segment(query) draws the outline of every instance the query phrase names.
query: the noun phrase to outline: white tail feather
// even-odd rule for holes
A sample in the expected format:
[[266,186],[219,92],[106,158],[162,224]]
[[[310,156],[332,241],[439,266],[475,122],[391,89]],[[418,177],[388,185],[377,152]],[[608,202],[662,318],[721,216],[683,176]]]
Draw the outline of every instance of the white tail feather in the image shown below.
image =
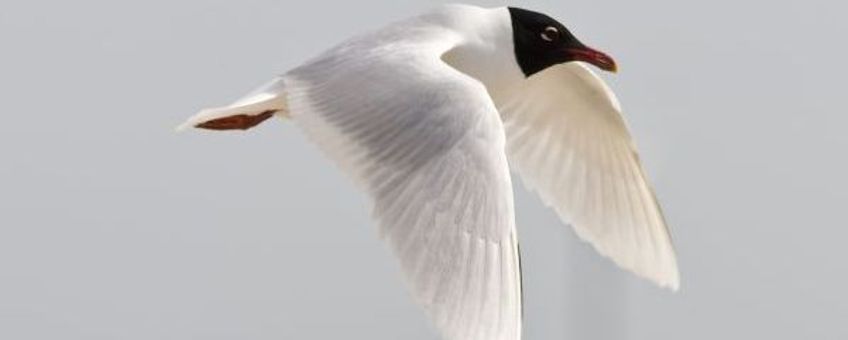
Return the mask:
[[286,110],[286,103],[283,82],[281,78],[276,78],[226,107],[211,108],[202,110],[177,127],[176,131],[182,131],[216,119],[239,115],[255,116],[267,112],[276,112],[285,116]]

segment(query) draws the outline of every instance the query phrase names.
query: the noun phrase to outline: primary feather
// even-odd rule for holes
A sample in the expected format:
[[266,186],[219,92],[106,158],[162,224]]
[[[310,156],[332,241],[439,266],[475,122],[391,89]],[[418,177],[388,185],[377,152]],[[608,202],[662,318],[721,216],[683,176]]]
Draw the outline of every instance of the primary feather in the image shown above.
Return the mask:
[[573,63],[552,67],[528,79],[507,96],[498,99],[498,106],[506,128],[507,150],[511,168],[519,174],[529,189],[538,192],[545,203],[554,208],[563,220],[571,223],[579,236],[621,266],[672,290],[678,290],[679,278],[675,254],[665,220],[640,163],[636,149],[621,115],[618,101],[606,85],[584,65]]

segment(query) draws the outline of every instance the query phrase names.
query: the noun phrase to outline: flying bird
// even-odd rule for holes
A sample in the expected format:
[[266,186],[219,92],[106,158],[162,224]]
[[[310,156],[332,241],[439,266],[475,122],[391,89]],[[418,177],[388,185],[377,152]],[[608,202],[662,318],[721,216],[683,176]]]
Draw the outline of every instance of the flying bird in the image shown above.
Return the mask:
[[621,267],[675,291],[679,285],[679,274],[669,232],[621,113],[620,105],[611,90],[587,65],[615,73],[617,66],[611,57],[582,43],[561,23],[544,14],[513,7],[485,8],[463,5],[448,5],[352,38],[276,78],[229,106],[203,110],[180,126],[217,130],[248,129],[274,116],[285,117],[301,128],[371,199],[379,233],[399,259],[401,270],[412,294],[445,340],[521,339],[522,288],[510,169],[585,240]]

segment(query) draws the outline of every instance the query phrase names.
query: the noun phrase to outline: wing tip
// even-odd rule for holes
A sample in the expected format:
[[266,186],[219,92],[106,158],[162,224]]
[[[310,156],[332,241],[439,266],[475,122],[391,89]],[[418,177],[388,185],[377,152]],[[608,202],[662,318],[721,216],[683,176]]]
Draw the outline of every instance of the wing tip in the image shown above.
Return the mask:
[[653,278],[645,276],[645,278],[655,283],[661,288],[667,289],[673,293],[679,292],[680,288],[680,280],[679,273],[675,270],[670,276],[663,279],[657,278]]
[[674,255],[671,255],[670,260],[672,263],[662,270],[662,266],[656,269],[652,272],[641,272],[631,268],[619,264],[622,267],[652,282],[661,288],[667,289],[673,293],[680,291],[680,276]]
[[597,253],[613,262],[616,266],[637,276],[653,283],[659,287],[663,288],[675,293],[680,290],[680,276],[675,253],[670,243],[659,254],[663,254],[657,261],[653,262],[648,266],[638,266],[638,257],[642,257],[645,255],[625,256],[621,256],[621,254],[616,254],[603,246],[603,243],[598,240],[591,234],[576,224],[572,222],[571,225],[578,235],[579,239],[584,242],[589,244]]
[[606,257],[613,261],[617,266],[636,275],[636,276],[651,282],[662,289],[667,289],[674,294],[680,291],[680,276],[676,265],[672,264],[670,268],[663,269],[662,265],[646,270],[640,270],[631,265],[610,256],[602,253]]

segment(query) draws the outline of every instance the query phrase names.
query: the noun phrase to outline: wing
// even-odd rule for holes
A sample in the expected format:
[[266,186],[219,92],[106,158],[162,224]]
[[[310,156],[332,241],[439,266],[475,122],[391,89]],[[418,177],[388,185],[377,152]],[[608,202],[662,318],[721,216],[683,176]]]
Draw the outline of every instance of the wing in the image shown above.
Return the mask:
[[563,220],[570,220],[578,235],[620,266],[674,290],[679,287],[679,277],[674,250],[662,213],[642,168],[634,145],[621,114],[617,99],[600,78],[580,63],[569,63],[550,68],[533,76],[506,98],[496,98],[507,134],[507,152],[510,164],[530,189],[538,192],[544,202],[553,207]]
[[402,272],[413,294],[446,339],[462,340],[475,339],[519,339],[521,323],[521,291],[511,183],[505,152],[505,137],[498,113],[482,84],[458,72],[440,60],[440,55],[451,47],[451,38],[426,31],[404,32],[403,37],[439,43],[405,42],[403,46],[385,41],[392,37],[380,36],[349,42],[284,76],[289,114],[292,120],[368,193],[374,204],[373,216],[378,221],[380,233],[400,260]]

